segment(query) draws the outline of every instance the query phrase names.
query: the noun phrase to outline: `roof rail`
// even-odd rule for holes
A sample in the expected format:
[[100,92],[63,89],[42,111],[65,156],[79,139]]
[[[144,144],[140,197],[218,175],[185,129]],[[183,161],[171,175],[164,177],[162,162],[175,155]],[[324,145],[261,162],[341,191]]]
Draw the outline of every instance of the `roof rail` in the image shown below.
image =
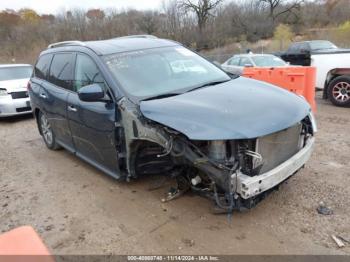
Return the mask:
[[155,39],[159,38],[153,35],[149,35],[145,34],[146,35],[133,35],[125,36],[114,38],[115,39],[131,38],[147,38],[151,39]]
[[85,46],[85,43],[81,41],[62,41],[64,42],[59,42],[50,44],[48,47],[48,48],[52,48],[65,46],[76,45]]

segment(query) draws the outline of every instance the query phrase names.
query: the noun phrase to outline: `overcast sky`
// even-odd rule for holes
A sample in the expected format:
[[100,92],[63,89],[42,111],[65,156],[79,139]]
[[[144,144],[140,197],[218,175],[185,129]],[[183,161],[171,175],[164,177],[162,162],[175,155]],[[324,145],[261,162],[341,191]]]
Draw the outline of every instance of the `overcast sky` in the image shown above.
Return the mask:
[[133,8],[145,10],[146,9],[157,9],[161,4],[162,0],[82,0],[78,1],[70,0],[0,0],[0,10],[8,8],[17,10],[24,7],[31,8],[35,10],[39,13],[56,13],[66,9],[66,10],[76,8],[90,9],[91,8],[107,8],[111,7],[116,9],[125,8]]

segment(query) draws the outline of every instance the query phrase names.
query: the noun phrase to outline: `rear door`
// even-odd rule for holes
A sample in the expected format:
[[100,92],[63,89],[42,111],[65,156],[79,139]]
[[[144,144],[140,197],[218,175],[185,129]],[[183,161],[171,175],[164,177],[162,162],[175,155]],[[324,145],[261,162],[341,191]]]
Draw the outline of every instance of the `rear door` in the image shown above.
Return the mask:
[[40,94],[42,109],[48,118],[58,142],[64,146],[69,150],[73,152],[74,148],[71,132],[69,128],[67,116],[67,102],[68,94],[73,90],[73,80],[75,56],[73,53],[58,53],[53,56],[50,68],[48,81],[42,81],[42,89]]
[[48,75],[50,66],[53,56],[52,54],[46,54],[41,56],[40,56],[34,68],[33,76],[32,77],[30,81],[30,86],[29,93],[32,106],[33,109],[38,108],[42,111],[42,98],[41,96],[43,95],[42,82],[48,80]]
[[310,45],[306,42],[305,42],[300,45],[300,53],[296,62],[297,65],[308,66],[310,66],[311,62],[311,60]]
[[[78,53],[76,59],[75,77],[74,88],[74,92],[68,95],[68,115],[69,123],[72,133],[73,139],[76,149],[77,155],[113,176],[118,177],[118,159],[115,142],[115,114],[116,106],[110,96],[106,82],[101,72],[95,62],[87,54]],[[90,84],[100,84],[106,92],[106,102],[85,102],[80,100],[77,93],[79,89]]]
[[282,57],[285,61],[290,62],[290,64],[295,65],[307,66],[310,65],[311,60],[310,59],[310,48],[308,43],[304,42],[300,42],[300,43],[293,43],[288,51],[286,56]]

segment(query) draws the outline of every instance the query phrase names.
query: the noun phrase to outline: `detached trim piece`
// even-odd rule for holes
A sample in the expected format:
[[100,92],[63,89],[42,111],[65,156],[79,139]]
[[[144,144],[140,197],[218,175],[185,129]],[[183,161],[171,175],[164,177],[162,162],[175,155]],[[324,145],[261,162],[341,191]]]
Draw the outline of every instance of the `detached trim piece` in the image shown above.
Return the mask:
[[257,195],[274,187],[282,182],[291,176],[303,166],[307,162],[310,157],[314,146],[315,140],[314,136],[307,141],[307,143],[303,149],[302,149],[292,157],[286,161],[275,168],[263,174],[257,176],[251,177],[239,172],[237,178],[238,180],[237,191],[243,199],[248,199]]

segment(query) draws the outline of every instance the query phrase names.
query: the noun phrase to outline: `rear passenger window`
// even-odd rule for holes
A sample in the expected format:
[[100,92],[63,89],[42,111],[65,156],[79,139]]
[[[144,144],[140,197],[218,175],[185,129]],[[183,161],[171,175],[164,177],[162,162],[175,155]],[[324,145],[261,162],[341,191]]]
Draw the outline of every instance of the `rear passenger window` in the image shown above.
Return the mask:
[[48,72],[52,58],[52,55],[50,54],[46,54],[48,55],[42,55],[39,59],[35,66],[34,71],[35,78],[36,77],[42,79],[47,80],[48,76]]
[[244,58],[241,58],[239,65],[242,66],[251,65],[252,64],[249,58],[248,58],[242,57]]
[[228,64],[231,65],[238,66],[240,58],[241,57],[235,57],[231,59]]
[[60,54],[55,54],[50,68],[50,76],[49,81],[54,84],[60,87],[67,89],[72,90],[73,86],[73,69],[74,55],[72,54],[67,53],[64,53]]
[[78,91],[81,88],[88,85],[94,84],[98,84],[102,86],[102,88],[106,90],[105,83],[105,81],[100,71],[93,60],[87,56],[78,54],[77,56],[75,74],[75,78],[74,91]]

